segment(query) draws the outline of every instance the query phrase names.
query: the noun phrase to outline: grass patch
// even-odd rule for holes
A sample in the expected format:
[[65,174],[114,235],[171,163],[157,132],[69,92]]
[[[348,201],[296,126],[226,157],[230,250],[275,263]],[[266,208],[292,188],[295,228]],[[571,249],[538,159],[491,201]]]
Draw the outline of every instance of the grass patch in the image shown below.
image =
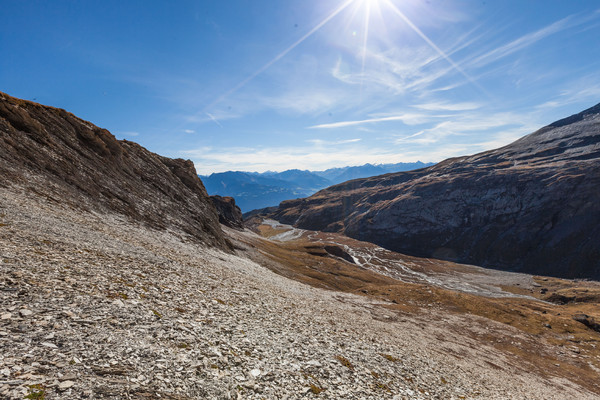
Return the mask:
[[317,395],[325,391],[326,389],[322,387],[321,383],[319,381],[316,377],[311,374],[303,373],[303,377],[307,380],[311,380],[314,382],[309,382],[309,389],[313,394],[317,394]]
[[325,390],[325,389],[318,386],[312,383],[310,383],[310,391],[314,394],[319,394]]
[[383,353],[380,353],[381,356],[392,362],[397,362],[401,360],[391,355]]
[[46,395],[46,392],[45,387],[40,384],[34,384],[36,385],[32,385],[28,386],[28,394],[24,397],[25,399],[40,400],[44,400]]
[[336,355],[335,357],[340,363],[341,364],[351,370],[354,371],[354,367],[352,363],[346,358],[340,355]]

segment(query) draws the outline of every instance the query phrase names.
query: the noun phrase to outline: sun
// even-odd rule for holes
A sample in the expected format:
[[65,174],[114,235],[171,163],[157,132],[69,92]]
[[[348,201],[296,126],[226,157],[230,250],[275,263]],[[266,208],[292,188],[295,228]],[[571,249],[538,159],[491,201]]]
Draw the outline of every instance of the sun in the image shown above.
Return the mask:
[[[340,4],[325,17],[301,37],[274,57],[255,72],[247,77],[235,86],[218,97],[199,112],[210,115],[208,112],[213,106],[234,93],[275,64],[307,39],[317,32],[324,26],[341,14],[346,10],[350,10],[350,21],[357,16],[364,17],[362,27],[362,41],[360,50],[361,66],[361,80],[360,84],[362,93],[363,82],[368,54],[370,22],[375,18],[375,27],[384,19],[393,18],[407,26],[423,40],[456,70],[475,86],[485,92],[483,88],[458,65],[426,35],[398,7],[397,3],[401,3],[404,7],[408,2],[403,2],[392,0],[339,0]],[[361,31],[352,30],[352,36],[357,37]]]

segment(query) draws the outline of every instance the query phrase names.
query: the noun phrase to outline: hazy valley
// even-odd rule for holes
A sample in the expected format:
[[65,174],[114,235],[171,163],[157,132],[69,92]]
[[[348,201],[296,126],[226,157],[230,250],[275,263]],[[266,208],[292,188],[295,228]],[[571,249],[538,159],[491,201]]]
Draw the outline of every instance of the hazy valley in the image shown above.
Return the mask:
[[360,166],[333,168],[322,171],[313,171],[289,170],[281,172],[266,172],[262,173],[235,171],[231,171],[220,173],[215,173],[208,176],[200,176],[209,194],[232,197],[236,198],[236,203],[244,214],[256,209],[277,206],[281,201],[310,196],[321,189],[353,179],[368,177],[387,173],[412,170],[429,166],[434,163],[410,163],[383,164],[375,165],[367,164]]

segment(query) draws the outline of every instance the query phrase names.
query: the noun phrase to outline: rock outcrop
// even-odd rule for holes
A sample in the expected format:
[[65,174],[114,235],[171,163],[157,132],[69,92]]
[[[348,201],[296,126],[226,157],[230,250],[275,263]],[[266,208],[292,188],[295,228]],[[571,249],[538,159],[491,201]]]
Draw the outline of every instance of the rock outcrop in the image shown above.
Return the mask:
[[305,229],[341,232],[354,238],[375,243],[392,250],[412,255],[453,260],[490,267],[549,275],[600,279],[600,139],[600,104],[583,112],[556,122],[501,148],[469,156],[449,159],[429,168],[349,181],[323,190],[308,198],[282,202],[272,218]]
[[234,229],[243,230],[244,228],[242,213],[239,207],[237,206],[233,197],[223,197],[218,195],[214,195],[209,197],[217,210],[220,223]]
[[573,318],[574,320],[583,324],[589,328],[595,331],[600,333],[600,323],[597,322],[594,318],[589,316],[585,314],[575,314]]
[[188,160],[166,158],[153,153],[133,142],[117,140],[111,133],[79,118],[64,110],[17,99],[0,92],[0,186],[19,185],[54,202],[65,203],[80,209],[116,212],[159,229],[176,228],[207,244],[225,249],[230,247],[220,228],[217,213],[209,198],[192,162]]

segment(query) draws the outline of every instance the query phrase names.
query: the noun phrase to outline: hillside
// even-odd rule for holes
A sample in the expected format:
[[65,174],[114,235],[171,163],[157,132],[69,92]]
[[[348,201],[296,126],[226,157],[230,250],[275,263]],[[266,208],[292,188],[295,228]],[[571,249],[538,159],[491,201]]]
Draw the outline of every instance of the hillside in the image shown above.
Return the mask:
[[[324,268],[329,259],[282,248],[251,233],[228,232],[238,249],[236,255],[194,243],[173,230],[155,230],[139,222],[123,219],[120,214],[87,212],[16,190],[0,188],[0,397],[13,400],[43,392],[46,399],[167,399],[176,400],[237,398],[250,399],[453,399],[595,399],[600,391],[598,384],[598,334],[571,319],[566,309],[541,305],[548,313],[546,324],[561,321],[552,329],[544,328],[538,317],[532,320],[531,327],[554,335],[546,339],[486,318],[457,313],[455,307],[445,305],[434,287],[412,286],[371,273],[367,280],[364,271],[334,258],[331,273]],[[307,275],[268,271],[289,260],[309,261]],[[523,316],[522,300],[507,302],[503,312],[510,320],[515,306]],[[376,290],[395,296],[389,299],[365,297],[364,292]],[[531,305],[533,315],[541,310],[540,303]],[[314,288],[298,281],[312,279]],[[564,339],[568,333],[574,342]],[[499,312],[490,306],[492,315]]]
[[600,204],[597,200],[600,196],[600,104],[581,113],[556,122],[502,148],[470,156],[449,159],[425,169],[349,181],[323,190],[308,198],[283,202],[272,217],[305,229],[341,232],[351,237],[375,243],[392,250],[408,254],[452,260],[497,268],[565,277],[600,278]]
[[88,211],[112,211],[159,229],[178,228],[197,240],[222,248],[229,247],[219,226],[217,214],[191,161],[166,158],[150,152],[136,143],[117,140],[111,133],[77,117],[63,110],[17,99],[0,92],[0,176],[0,186],[10,187],[14,184],[22,185],[26,190],[45,197],[58,204],[66,203],[73,207]]

